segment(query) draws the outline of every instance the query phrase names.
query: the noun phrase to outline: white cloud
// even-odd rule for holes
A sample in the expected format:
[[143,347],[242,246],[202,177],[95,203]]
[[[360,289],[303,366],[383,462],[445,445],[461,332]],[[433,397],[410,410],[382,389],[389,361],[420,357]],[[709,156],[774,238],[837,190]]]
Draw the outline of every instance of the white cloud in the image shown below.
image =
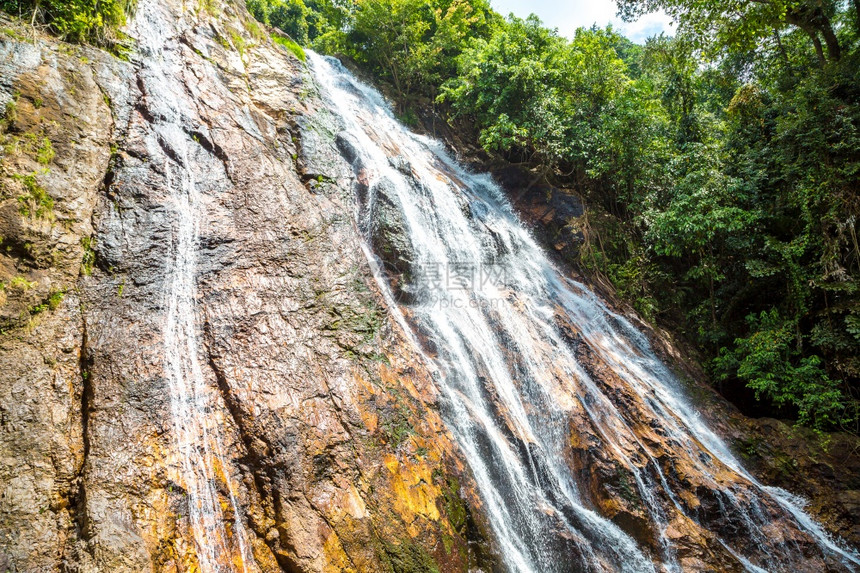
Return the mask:
[[669,16],[662,12],[660,13],[654,13],[645,15],[635,22],[629,23],[621,23],[619,31],[633,41],[638,43],[642,43],[649,37],[660,34],[662,32],[671,35],[674,31],[675,27]]
[[589,27],[595,23],[601,27],[611,23],[615,29],[635,42],[643,42],[648,37],[662,32],[671,33],[674,28],[669,17],[663,13],[648,14],[633,23],[626,23],[616,16],[617,8],[614,0],[491,0],[492,7],[504,15],[512,12],[519,17],[525,17],[532,13],[537,14],[546,26],[558,29],[559,33],[570,38],[578,27]]

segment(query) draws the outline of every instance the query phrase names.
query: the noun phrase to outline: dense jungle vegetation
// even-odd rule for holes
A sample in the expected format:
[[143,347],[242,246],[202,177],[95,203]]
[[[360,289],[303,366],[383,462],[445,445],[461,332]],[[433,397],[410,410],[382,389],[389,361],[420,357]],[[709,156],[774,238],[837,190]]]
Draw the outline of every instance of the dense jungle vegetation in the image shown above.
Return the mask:
[[481,147],[512,162],[525,163],[552,183],[577,190],[588,204],[587,215],[572,225],[585,236],[577,263],[584,271],[607,281],[646,318],[681,332],[699,351],[716,385],[748,413],[787,416],[817,428],[856,431],[860,393],[860,248],[857,234],[860,170],[860,17],[857,0],[619,0],[619,12],[628,19],[663,8],[679,25],[675,37],[653,37],[640,47],[608,28],[580,29],[570,41],[533,18],[501,17],[483,0],[247,0],[256,18],[323,52],[344,55],[393,89],[403,119],[415,120],[414,107],[434,103],[452,120],[474,126]]
[[136,0],[0,0],[0,9],[10,14],[29,21],[32,26],[44,26],[57,35],[71,41],[104,44],[116,38],[119,28],[125,24],[127,15],[134,9]]
[[[620,13],[628,19],[662,8],[679,23],[675,37],[657,36],[638,46],[608,28],[580,29],[570,41],[532,17],[524,19],[494,13],[487,0],[246,0],[253,16],[306,46],[348,58],[391,89],[402,117],[412,123],[420,106],[433,106],[459,126],[468,126],[486,152],[528,167],[548,182],[579,192],[588,207],[585,216],[571,223],[571,231],[583,233],[577,264],[595,279],[608,282],[647,319],[680,333],[696,348],[718,388],[749,414],[789,417],[817,428],[857,431],[860,396],[860,245],[857,228],[860,211],[860,1],[852,0],[617,0]],[[134,0],[0,0],[0,8],[74,41],[105,42],[123,23]]]

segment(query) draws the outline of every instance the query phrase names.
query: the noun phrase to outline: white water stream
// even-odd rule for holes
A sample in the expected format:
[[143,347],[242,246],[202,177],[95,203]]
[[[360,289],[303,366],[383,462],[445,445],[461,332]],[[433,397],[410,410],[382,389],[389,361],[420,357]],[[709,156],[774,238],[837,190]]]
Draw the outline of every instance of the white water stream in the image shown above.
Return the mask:
[[[195,315],[196,301],[196,258],[198,227],[198,196],[192,171],[174,166],[167,160],[165,170],[174,191],[178,218],[178,228],[171,251],[170,274],[164,342],[165,369],[168,377],[175,438],[181,458],[183,484],[187,492],[188,511],[201,572],[228,572],[234,570],[229,565],[230,545],[215,483],[217,469],[223,475],[225,471],[218,429],[213,418],[213,399],[216,394],[207,385],[202,372],[198,355],[200,347],[197,335],[198,327]],[[237,516],[234,523],[240,534],[236,536],[240,554],[246,557],[247,551],[240,515],[234,495],[230,490],[229,495],[232,512]]]
[[[719,540],[748,570],[792,570],[811,558],[792,543],[773,535],[775,518],[791,523],[815,541],[821,554],[850,570],[860,570],[860,557],[834,543],[803,511],[801,502],[786,492],[757,484],[689,405],[672,375],[650,350],[646,340],[624,318],[613,313],[585,287],[560,275],[517,218],[501,191],[488,176],[466,173],[434,140],[412,134],[396,121],[382,97],[334,61],[309,53],[312,68],[332,112],[342,122],[341,142],[355,152],[352,162],[367,184],[367,199],[357,218],[368,242],[364,247],[391,309],[435,373],[445,404],[445,419],[469,462],[506,569],[518,573],[681,570],[675,546],[666,535],[673,512],[687,511],[652,449],[634,429],[642,421],[633,419],[579,361],[575,344],[559,325],[566,321],[578,328],[578,336],[643,406],[649,419],[673,447],[672,454],[686,460],[717,493],[724,515],[760,550],[746,551],[730,539]],[[174,225],[166,261],[163,367],[168,387],[174,445],[179,459],[176,479],[187,495],[188,524],[200,573],[256,572],[224,451],[218,412],[224,410],[217,390],[201,368],[197,291],[198,240],[204,209],[195,170],[197,145],[183,128],[188,122],[177,36],[178,24],[154,2],[144,2],[135,21],[142,59],[139,77],[151,118],[147,144],[152,158],[170,150],[162,168],[171,194],[165,200]],[[567,462],[574,418],[589,426],[581,428],[622,465],[658,536],[655,548],[648,548],[595,510]],[[383,190],[401,209],[414,256],[408,304],[398,298],[367,244],[378,226],[371,216]]]
[[226,462],[222,443],[223,405],[215,383],[204,375],[200,357],[203,350],[198,334],[201,327],[198,320],[197,267],[201,218],[204,212],[197,174],[201,168],[199,154],[206,154],[187,131],[189,125],[194,125],[193,110],[182,81],[185,64],[178,39],[179,31],[189,23],[175,20],[165,6],[157,2],[142,2],[133,25],[142,57],[138,76],[149,118],[146,139],[150,157],[164,157],[162,168],[169,194],[166,198],[166,209],[171,212],[172,228],[165,264],[164,303],[166,315],[163,327],[163,367],[169,393],[173,441],[178,459],[176,474],[171,476],[184,491],[187,505],[187,526],[194,546],[180,550],[180,557],[195,556],[199,573],[255,573],[259,570],[252,557],[235,492],[230,466]]
[[[228,573],[236,571],[247,573],[254,570],[242,519],[223,455],[218,418],[215,414],[219,393],[207,383],[202,371],[198,354],[202,350],[197,334],[199,327],[197,320],[196,264],[199,230],[199,195],[192,170],[189,166],[184,133],[179,133],[178,142],[183,150],[183,165],[175,166],[167,159],[165,166],[168,182],[173,190],[178,223],[169,258],[169,283],[166,323],[164,333],[164,362],[170,389],[170,398],[175,440],[181,457],[182,482],[187,494],[188,513],[201,573]],[[225,485],[229,508],[234,517],[230,524],[232,530],[229,535],[215,480],[219,480]],[[234,554],[239,556],[239,567],[233,560]]]

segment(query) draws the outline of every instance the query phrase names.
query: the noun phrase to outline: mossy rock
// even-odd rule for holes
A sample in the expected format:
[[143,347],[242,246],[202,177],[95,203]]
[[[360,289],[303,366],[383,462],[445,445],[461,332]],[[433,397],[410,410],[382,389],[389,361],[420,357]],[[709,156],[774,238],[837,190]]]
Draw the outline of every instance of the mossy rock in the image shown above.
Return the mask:
[[385,559],[390,566],[393,573],[440,573],[440,570],[436,562],[428,552],[418,545],[408,540],[401,540],[398,542],[384,542]]

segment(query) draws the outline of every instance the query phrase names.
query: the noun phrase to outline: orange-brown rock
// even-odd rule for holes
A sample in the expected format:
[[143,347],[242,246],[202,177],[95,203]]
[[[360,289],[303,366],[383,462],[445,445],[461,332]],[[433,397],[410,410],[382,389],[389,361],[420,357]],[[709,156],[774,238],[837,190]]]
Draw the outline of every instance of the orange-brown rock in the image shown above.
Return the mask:
[[[211,427],[219,429],[223,454],[212,463],[212,478],[229,537],[238,536],[231,523],[243,520],[254,563],[244,563],[249,571],[459,571],[492,566],[488,537],[467,469],[437,413],[432,382],[383,309],[350,220],[350,201],[332,185],[310,191],[296,162],[301,143],[300,118],[318,113],[301,61],[269,41],[240,6],[215,0],[202,8],[177,0],[141,0],[128,32],[137,42],[129,63],[95,49],[71,46],[40,35],[29,41],[30,30],[5,19],[0,37],[0,97],[7,110],[3,126],[0,280],[8,287],[0,304],[2,421],[0,432],[0,568],[18,571],[195,571],[200,562],[191,527],[188,489],[171,419],[171,397],[162,351],[171,254],[177,231],[177,173],[190,173],[201,197],[196,283],[200,360]],[[242,552],[219,555],[222,565],[241,570]],[[31,173],[39,190],[27,187]]]

